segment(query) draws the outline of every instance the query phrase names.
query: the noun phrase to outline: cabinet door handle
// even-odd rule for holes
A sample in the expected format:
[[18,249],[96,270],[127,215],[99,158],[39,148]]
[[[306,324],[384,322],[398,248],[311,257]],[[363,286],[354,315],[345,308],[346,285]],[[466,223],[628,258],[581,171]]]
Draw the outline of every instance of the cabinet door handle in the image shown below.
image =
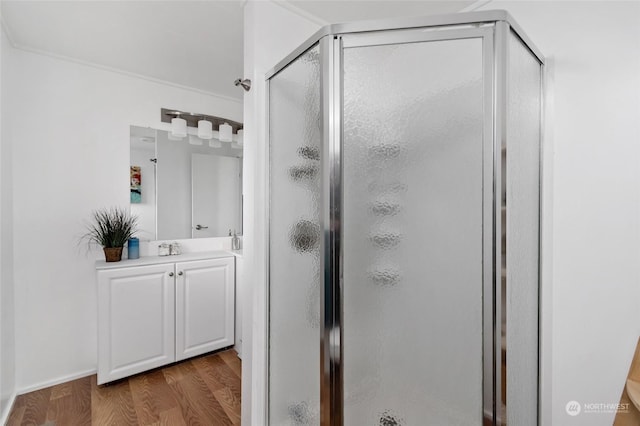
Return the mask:
[[180,276],[184,275],[183,274],[183,271],[179,271],[178,274]]
[[169,272],[169,276],[172,277],[174,276],[174,273],[173,272]]

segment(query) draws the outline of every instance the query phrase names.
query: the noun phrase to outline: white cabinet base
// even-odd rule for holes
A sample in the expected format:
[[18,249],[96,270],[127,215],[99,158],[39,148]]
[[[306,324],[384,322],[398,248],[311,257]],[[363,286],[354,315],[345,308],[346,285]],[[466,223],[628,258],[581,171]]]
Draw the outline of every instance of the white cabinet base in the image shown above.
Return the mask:
[[99,305],[98,310],[98,385],[170,363],[175,360],[174,321],[174,279],[168,275],[174,271],[173,264],[167,264],[99,271],[98,278]]
[[204,353],[234,345],[235,264],[232,256],[211,259],[124,267],[104,267],[98,270],[98,384],[102,384]]
[[176,357],[177,361],[233,345],[234,339],[234,258],[223,258],[180,263],[176,264],[177,277],[176,284]]

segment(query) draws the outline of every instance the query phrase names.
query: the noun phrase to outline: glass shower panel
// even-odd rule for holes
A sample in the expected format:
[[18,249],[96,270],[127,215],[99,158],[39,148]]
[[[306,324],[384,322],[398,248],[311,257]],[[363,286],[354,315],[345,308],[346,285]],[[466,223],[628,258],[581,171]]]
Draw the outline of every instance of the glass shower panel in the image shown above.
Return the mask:
[[508,40],[507,113],[506,188],[506,284],[506,334],[506,370],[507,424],[515,426],[537,425],[538,407],[538,305],[539,223],[539,190],[541,83],[541,64],[515,34],[511,33]]
[[483,223],[483,65],[481,37],[402,44],[345,48],[344,53],[344,211],[343,269],[344,279],[344,425],[481,425],[483,421],[483,293],[482,246]]
[[319,425],[320,381],[319,377],[320,299],[320,205],[320,74],[319,51],[317,45],[298,58],[269,81],[270,178],[269,317],[269,420],[271,425]]

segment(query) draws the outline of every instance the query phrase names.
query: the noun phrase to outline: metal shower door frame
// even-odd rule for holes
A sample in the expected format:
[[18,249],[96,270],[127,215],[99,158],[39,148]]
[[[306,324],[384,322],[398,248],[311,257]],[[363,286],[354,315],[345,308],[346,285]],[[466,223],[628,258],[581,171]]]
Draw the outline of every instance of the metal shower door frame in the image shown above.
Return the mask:
[[495,281],[495,246],[494,221],[496,213],[494,209],[494,121],[494,77],[496,68],[494,62],[494,24],[488,24],[481,27],[457,27],[434,30],[390,30],[372,33],[335,35],[321,39],[321,61],[326,64],[321,75],[321,111],[323,155],[322,160],[323,207],[321,228],[324,236],[321,261],[324,273],[324,297],[321,301],[321,310],[326,316],[320,318],[323,325],[321,348],[321,425],[326,426],[342,426],[344,417],[343,378],[343,351],[342,338],[344,325],[342,321],[343,296],[342,231],[343,191],[342,168],[343,72],[343,51],[348,48],[468,39],[481,39],[483,64],[483,225],[483,275],[482,279],[483,307],[483,408],[486,402],[484,395],[491,395],[492,416],[496,418],[499,406],[496,402],[496,383],[500,383],[500,367],[496,365],[494,312],[496,308]]
[[324,286],[320,293],[320,323],[322,327],[320,338],[320,412],[322,425],[343,425],[343,347],[342,343],[343,327],[342,315],[343,309],[342,301],[343,291],[342,217],[343,201],[342,156],[342,38],[338,36],[326,36],[320,40],[320,60],[322,65],[320,79],[320,120],[322,124],[321,135],[321,214],[320,227],[322,234],[320,249],[321,254],[320,269],[323,273],[322,281]]
[[[506,421],[506,414],[501,404],[502,380],[502,336],[507,324],[501,307],[502,251],[501,231],[505,225],[502,220],[501,205],[505,192],[502,180],[506,178],[506,170],[502,162],[502,151],[507,145],[506,113],[508,58],[507,38],[511,32],[518,37],[541,64],[541,73],[544,68],[544,57],[508,13],[501,11],[489,11],[448,15],[331,25],[324,27],[302,44],[266,74],[267,135],[269,124],[269,83],[271,78],[319,42],[321,68],[320,83],[321,163],[321,266],[323,287],[320,296],[321,329],[320,334],[320,409],[322,426],[342,426],[344,417],[342,317],[343,301],[343,270],[342,235],[343,187],[342,130],[343,96],[342,89],[343,51],[348,47],[476,38],[482,38],[484,112],[483,123],[483,339],[483,394],[491,394],[491,418],[496,425]],[[268,423],[268,401],[269,351],[267,351],[264,425]],[[269,225],[267,229],[266,265],[267,289],[269,285]],[[267,290],[266,343],[269,338],[269,291]],[[538,412],[540,408],[540,383],[538,383]],[[267,189],[270,184],[270,172],[267,166]],[[268,207],[266,224],[270,224]],[[541,273],[537,282],[539,290]],[[487,401],[483,395],[483,407]]]

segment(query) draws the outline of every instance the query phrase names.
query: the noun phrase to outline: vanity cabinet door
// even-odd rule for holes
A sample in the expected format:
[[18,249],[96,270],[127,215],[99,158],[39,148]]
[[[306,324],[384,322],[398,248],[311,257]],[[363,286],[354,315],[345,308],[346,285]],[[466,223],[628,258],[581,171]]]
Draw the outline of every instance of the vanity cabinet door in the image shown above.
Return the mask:
[[229,346],[234,345],[234,303],[235,299],[234,290],[235,266],[233,257],[176,263],[176,360],[180,360]]
[[175,296],[174,263],[102,270],[98,271],[98,385],[167,364],[175,361]]

